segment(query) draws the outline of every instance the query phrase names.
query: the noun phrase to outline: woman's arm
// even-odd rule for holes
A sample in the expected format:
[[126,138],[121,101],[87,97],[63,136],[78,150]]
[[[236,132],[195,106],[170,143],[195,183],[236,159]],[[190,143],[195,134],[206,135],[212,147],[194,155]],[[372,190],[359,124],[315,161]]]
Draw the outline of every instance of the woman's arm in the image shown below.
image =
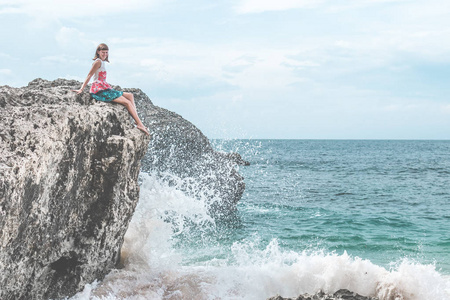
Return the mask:
[[86,86],[89,82],[92,77],[95,73],[101,66],[101,62],[102,61],[98,60],[94,62],[90,71],[88,74],[88,75],[82,86],[79,90],[72,90],[78,94],[82,93],[82,92]]

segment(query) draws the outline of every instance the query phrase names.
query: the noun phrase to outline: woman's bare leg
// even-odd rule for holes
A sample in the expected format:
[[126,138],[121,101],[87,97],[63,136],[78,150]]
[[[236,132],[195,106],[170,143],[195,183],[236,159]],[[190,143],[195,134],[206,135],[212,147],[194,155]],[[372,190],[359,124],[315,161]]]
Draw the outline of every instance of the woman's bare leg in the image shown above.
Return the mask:
[[[138,111],[137,110],[135,104],[134,97],[132,93],[129,93],[125,92],[124,91],[123,96],[127,99],[133,104],[134,108],[134,110]],[[137,122],[136,125],[138,125]]]
[[134,98],[131,93],[126,93],[130,95],[131,95],[131,99],[130,99],[126,97],[122,96],[113,100],[112,102],[118,103],[124,105],[128,111],[135,121],[138,129],[139,129],[148,135],[149,135],[149,133],[147,129],[143,124],[139,118],[137,114],[136,108],[134,102]]
[[136,110],[136,108],[133,94],[131,93],[124,92],[123,95],[124,97],[130,101],[133,105]]

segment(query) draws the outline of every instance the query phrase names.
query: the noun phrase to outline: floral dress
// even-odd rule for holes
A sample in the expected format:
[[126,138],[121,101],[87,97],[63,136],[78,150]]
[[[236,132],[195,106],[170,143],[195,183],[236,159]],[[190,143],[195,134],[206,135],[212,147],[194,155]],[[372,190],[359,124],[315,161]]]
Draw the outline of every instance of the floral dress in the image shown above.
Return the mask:
[[90,89],[90,93],[95,100],[101,101],[110,102],[118,98],[123,95],[123,92],[115,90],[106,82],[106,76],[107,74],[105,66],[105,61],[103,61],[99,57],[94,63],[99,60],[101,61],[101,65],[94,75],[94,80],[92,84]]

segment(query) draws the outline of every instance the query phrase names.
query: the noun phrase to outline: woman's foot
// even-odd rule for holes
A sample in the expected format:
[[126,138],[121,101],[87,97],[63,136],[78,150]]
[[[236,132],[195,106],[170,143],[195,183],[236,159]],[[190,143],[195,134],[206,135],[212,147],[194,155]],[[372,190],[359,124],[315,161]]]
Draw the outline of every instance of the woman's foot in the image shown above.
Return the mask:
[[150,135],[147,128],[146,127],[142,125],[138,125],[137,128],[142,131],[148,135]]

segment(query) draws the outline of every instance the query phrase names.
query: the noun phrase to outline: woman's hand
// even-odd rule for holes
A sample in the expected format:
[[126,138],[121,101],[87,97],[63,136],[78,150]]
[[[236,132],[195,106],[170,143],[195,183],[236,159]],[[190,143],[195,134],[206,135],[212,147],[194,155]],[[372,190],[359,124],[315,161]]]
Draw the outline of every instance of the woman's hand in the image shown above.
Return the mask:
[[83,91],[83,89],[78,89],[80,90],[73,90],[71,91],[78,93],[76,94],[81,94]]

